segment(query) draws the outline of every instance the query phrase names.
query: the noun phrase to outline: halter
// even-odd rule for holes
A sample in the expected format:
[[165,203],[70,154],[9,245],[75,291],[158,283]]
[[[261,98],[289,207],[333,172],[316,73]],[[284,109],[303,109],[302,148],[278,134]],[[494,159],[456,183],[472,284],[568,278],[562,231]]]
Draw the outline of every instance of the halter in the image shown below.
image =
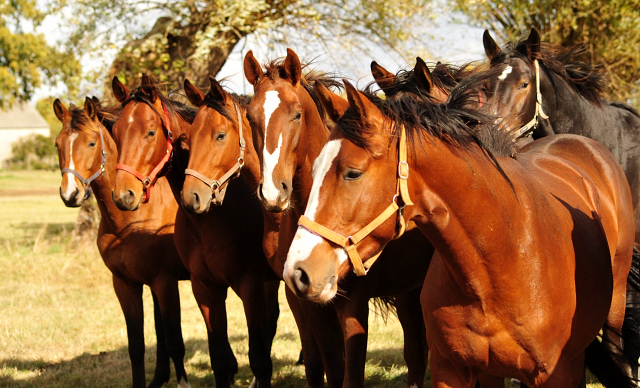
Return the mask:
[[538,116],[544,119],[548,119],[548,116],[544,112],[542,106],[542,98],[540,90],[540,73],[539,64],[537,59],[535,59],[534,63],[536,79],[536,105],[534,117],[527,123],[519,129],[512,132],[515,134],[514,141],[522,137],[526,137],[531,136],[533,132],[536,128],[538,123]]
[[101,177],[104,175],[106,162],[106,152],[104,148],[104,140],[102,131],[102,127],[101,123],[98,123],[99,130],[101,141],[101,156],[102,160],[99,169],[94,173],[87,179],[84,179],[80,173],[73,169],[64,167],[66,168],[61,169],[61,174],[64,176],[65,173],[71,173],[82,183],[85,194],[83,200],[87,199],[91,196],[92,192],[91,183],[99,177]]
[[[311,232],[344,248],[353,266],[353,269],[357,276],[364,276],[379,257],[382,251],[371,257],[365,264],[357,252],[357,244],[383,223],[395,213],[397,212],[397,219],[396,234],[393,239],[399,238],[406,231],[406,225],[402,216],[404,207],[408,205],[413,205],[408,193],[407,180],[409,176],[409,167],[407,160],[406,139],[404,126],[402,126],[399,144],[399,161],[397,169],[397,189],[391,203],[381,214],[368,224],[357,232],[349,237],[345,237],[329,229],[310,219],[304,215],[300,217],[298,224]],[[398,205],[398,197],[403,201],[402,206]]]
[[133,175],[143,183],[143,195],[142,202],[145,203],[149,202],[152,187],[160,176],[159,174],[168,162],[170,170],[170,163],[173,153],[172,133],[170,120],[168,112],[164,103],[162,101],[162,106],[165,118],[165,125],[163,128],[167,141],[167,153],[147,177],[143,175],[132,167],[121,163],[116,164],[116,170],[122,170]]
[[237,161],[233,167],[218,180],[212,180],[200,173],[192,169],[185,169],[185,174],[193,176],[207,185],[211,190],[214,204],[221,205],[222,203],[228,187],[228,183],[234,178],[240,175],[241,170],[244,165],[245,139],[243,139],[241,113],[236,104],[233,104],[237,114],[239,133],[239,138],[240,152]]

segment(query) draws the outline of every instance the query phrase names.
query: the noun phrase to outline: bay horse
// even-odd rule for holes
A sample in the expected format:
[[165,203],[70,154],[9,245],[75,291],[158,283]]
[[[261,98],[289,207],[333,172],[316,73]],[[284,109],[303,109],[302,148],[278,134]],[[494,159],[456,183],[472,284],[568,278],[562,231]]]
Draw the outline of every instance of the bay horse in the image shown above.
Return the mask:
[[102,108],[98,100],[86,98],[84,109],[73,107],[69,110],[56,98],[53,105],[56,116],[64,125],[56,140],[60,168],[62,172],[60,196],[67,207],[78,207],[94,192],[101,215],[97,243],[103,261],[112,274],[113,285],[126,321],[129,354],[132,368],[133,387],[146,387],[144,361],[145,350],[143,320],[142,286],[146,284],[152,291],[157,342],[156,367],[153,379],[148,387],[160,387],[170,379],[170,358],[174,363],[179,387],[190,387],[184,366],[185,349],[181,329],[178,281],[189,279],[189,273],[180,260],[173,239],[175,215],[178,207],[174,200],[168,184],[164,179],[158,182],[155,196],[144,209],[134,213],[120,211],[111,200],[110,195],[115,176],[117,150],[110,133],[114,122],[120,117],[121,108]]
[[572,135],[557,135],[538,140],[516,153],[509,134],[492,128],[494,119],[464,108],[472,94],[462,87],[452,92],[445,106],[407,96],[396,101],[363,94],[345,81],[350,106],[334,129],[315,166],[311,199],[301,220],[286,261],[284,279],[299,294],[306,291],[297,287],[299,276],[330,290],[322,301],[336,294],[336,287],[326,281],[350,273],[353,261],[368,261],[401,234],[408,220],[414,220],[437,249],[426,276],[421,299],[430,350],[430,364],[432,387],[473,387],[479,375],[495,376],[495,386],[502,386],[504,377],[514,377],[533,387],[582,387],[585,362],[606,387],[632,387],[636,384],[621,370],[616,352],[596,339],[600,330],[608,326],[620,330],[625,312],[625,288],[633,253],[634,235],[631,194],[624,173],[613,156],[604,146],[588,138]]
[[[260,160],[258,195],[266,209],[275,212],[283,212],[278,249],[280,274],[283,270],[287,252],[292,243],[299,218],[308,201],[312,178],[311,168],[329,134],[328,125],[345,111],[347,102],[326,88],[337,84],[332,78],[311,72],[303,77],[301,62],[293,50],[288,49],[285,61],[271,61],[263,69],[250,50],[244,58],[245,77],[254,86],[254,96],[247,107],[247,117],[254,133],[253,142]],[[374,266],[356,268],[358,275],[352,274],[340,283],[342,297],[323,309],[334,308],[339,320],[344,344],[337,342],[338,334],[330,335],[326,321],[323,330],[318,325],[318,319],[310,318],[318,314],[304,297],[305,293],[295,293],[304,299],[288,298],[290,304],[299,303],[306,312],[306,324],[311,325],[325,360],[329,345],[344,347],[345,357],[344,379],[335,379],[332,385],[346,387],[363,387],[366,356],[368,321],[368,302],[370,298],[395,296],[398,315],[405,334],[405,358],[408,368],[408,386],[422,387],[424,382],[427,348],[425,340],[425,330],[419,307],[419,294],[434,247],[414,227],[404,239],[393,244]],[[303,285],[310,291],[323,293],[310,282]],[[325,113],[323,102],[332,110]]]
[[[184,203],[177,212],[174,239],[181,259],[190,272],[193,292],[206,324],[211,362],[217,387],[230,387],[238,370],[237,361],[229,344],[225,300],[230,286],[243,302],[248,327],[250,367],[255,377],[253,387],[270,387],[272,371],[270,353],[279,311],[277,296],[279,280],[268,265],[262,246],[263,227],[262,210],[250,186],[244,180],[234,180],[228,187],[229,198],[224,205],[200,212],[209,205],[199,199],[196,192],[182,192],[190,147],[199,147],[186,137],[197,111],[165,96],[150,77],[143,75],[140,87],[129,91],[115,76],[112,83],[114,95],[123,107],[122,117],[114,125],[113,132],[118,151],[118,168],[112,194],[114,201],[121,209],[136,210],[149,198],[156,173],[165,174],[176,200]],[[174,142],[178,145],[171,156]]]
[[585,136],[600,142],[612,152],[624,170],[632,192],[636,229],[636,242],[640,243],[640,116],[632,107],[622,103],[602,101],[601,96],[605,81],[602,72],[588,64],[574,59],[585,50],[580,47],[567,49],[541,41],[537,30],[532,29],[528,38],[516,43],[508,43],[502,50],[486,30],[483,37],[485,52],[490,61],[490,66],[501,70],[487,82],[488,103],[495,114],[502,117],[504,129],[512,131],[516,137],[530,135],[535,139],[554,134],[570,133]]

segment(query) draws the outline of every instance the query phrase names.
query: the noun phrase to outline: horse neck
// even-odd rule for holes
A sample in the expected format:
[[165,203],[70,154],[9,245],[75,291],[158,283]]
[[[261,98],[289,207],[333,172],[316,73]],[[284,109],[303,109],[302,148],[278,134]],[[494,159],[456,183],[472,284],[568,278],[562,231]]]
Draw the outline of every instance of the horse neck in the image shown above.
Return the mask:
[[259,158],[257,150],[255,148],[253,140],[253,132],[247,119],[244,111],[243,110],[242,119],[243,136],[246,144],[245,151],[245,164],[241,172],[241,174],[254,188],[258,186],[261,178],[261,170]]
[[[304,153],[303,164],[298,166],[294,178],[294,188],[293,195],[299,205],[294,208],[294,212],[296,212],[298,217],[302,215],[307,204],[313,179],[311,174],[313,163],[320,153],[329,136],[329,130],[323,122],[315,102],[307,91],[303,89],[302,93],[304,120],[303,135],[304,145],[298,148],[298,152]],[[304,87],[299,86],[302,90]]]
[[172,167],[166,177],[168,181],[175,199],[179,203],[181,203],[181,193],[184,182],[185,175],[184,172],[188,165],[188,152],[183,152],[179,147],[179,140],[186,135],[190,125],[182,116],[176,113],[170,113],[171,128],[173,135],[173,148],[174,146],[173,156],[171,161]]
[[513,246],[511,236],[518,232],[510,230],[504,217],[509,208],[513,209],[518,207],[517,198],[506,180],[480,148],[474,145],[468,150],[453,150],[439,139],[424,141],[409,151],[410,167],[410,194],[414,204],[411,216],[438,251],[450,273],[460,288],[476,295],[482,295],[484,287],[490,287],[492,277],[487,268],[479,263],[511,256]]
[[[103,220],[114,230],[122,229],[122,213],[115,205],[112,199],[112,191],[115,181],[115,175],[118,156],[116,145],[109,132],[104,130],[102,134],[105,143],[101,145],[106,153],[106,161],[103,175],[92,182],[91,186],[101,214],[101,220]],[[101,155],[98,154],[97,159],[101,161]]]

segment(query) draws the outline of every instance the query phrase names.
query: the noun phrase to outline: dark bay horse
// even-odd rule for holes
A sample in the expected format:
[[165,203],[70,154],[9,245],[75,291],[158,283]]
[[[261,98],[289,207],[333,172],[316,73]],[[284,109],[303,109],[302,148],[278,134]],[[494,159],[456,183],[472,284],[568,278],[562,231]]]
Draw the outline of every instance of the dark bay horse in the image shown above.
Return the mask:
[[313,199],[302,217],[285,266],[284,280],[300,294],[306,290],[297,288],[296,271],[303,272],[311,283],[337,291],[327,280],[349,272],[355,256],[366,262],[401,233],[408,220],[414,220],[437,249],[426,277],[421,298],[430,349],[432,387],[473,387],[479,374],[496,377],[493,384],[483,382],[483,386],[502,386],[504,377],[515,377],[533,387],[577,387],[582,385],[585,362],[607,388],[636,386],[620,367],[616,352],[596,339],[600,330],[607,326],[620,330],[625,312],[625,290],[634,246],[634,225],[631,196],[623,171],[611,153],[603,145],[581,136],[560,135],[539,139],[515,155],[510,135],[490,127],[494,120],[465,108],[469,94],[453,92],[446,106],[419,101],[409,96],[398,101],[367,96],[346,83],[349,107],[326,143],[314,172]]
[[[154,172],[166,173],[175,198],[184,204],[177,212],[174,238],[181,259],[191,274],[192,287],[207,327],[211,365],[214,372],[217,387],[230,387],[239,366],[229,344],[225,300],[230,286],[243,302],[249,333],[249,360],[257,387],[270,387],[272,370],[270,353],[279,311],[277,296],[279,281],[269,266],[262,248],[263,225],[262,210],[250,186],[243,180],[235,180],[229,184],[225,204],[205,211],[209,203],[199,200],[196,191],[184,192],[185,170],[189,160],[188,148],[200,146],[189,141],[187,136],[196,111],[164,96],[153,80],[144,74],[140,87],[130,91],[115,77],[112,84],[115,97],[123,106],[122,116],[113,129],[114,137],[119,153],[119,169],[116,174],[113,198],[119,207],[130,210],[138,208],[148,198],[154,179]],[[174,141],[178,144],[172,157],[170,150]],[[167,172],[169,162],[171,170]]]
[[[292,243],[298,220],[309,199],[312,177],[311,170],[329,134],[327,125],[344,113],[346,101],[330,92],[326,87],[336,84],[331,78],[317,74],[302,75],[302,66],[295,52],[289,49],[285,61],[275,61],[265,65],[265,71],[249,51],[245,58],[245,76],[254,87],[254,96],[247,108],[247,116],[254,132],[254,143],[260,160],[258,196],[269,211],[283,212],[278,252],[281,274],[288,249]],[[374,265],[358,268],[360,276],[349,274],[340,284],[342,298],[338,298],[325,308],[335,308],[344,340],[346,366],[344,378],[333,382],[334,386],[363,387],[366,355],[368,320],[368,302],[371,297],[395,296],[398,316],[405,332],[405,358],[409,371],[408,386],[423,387],[427,349],[424,339],[423,319],[420,313],[418,295],[434,248],[414,227],[404,239],[391,245]],[[343,346],[328,331],[336,328],[320,328],[314,314],[318,314],[307,300],[288,298],[291,304],[299,303],[305,311],[308,325],[312,325],[321,353],[332,351],[329,346]],[[323,295],[324,289],[316,289],[316,284],[299,279],[302,286],[308,291]],[[330,111],[325,112],[323,101]]]
[[581,48],[566,49],[540,41],[539,33],[533,28],[528,38],[517,43],[509,43],[502,50],[485,30],[483,42],[491,67],[502,69],[488,83],[489,105],[497,115],[503,118],[505,129],[517,132],[517,136],[529,134],[535,139],[554,134],[571,133],[588,137],[599,142],[609,149],[620,163],[627,177],[631,189],[636,223],[636,242],[640,242],[640,114],[626,104],[603,101],[600,96],[605,82],[602,72],[586,63],[574,60],[581,52]]
[[133,387],[145,387],[144,350],[142,287],[145,283],[152,290],[157,341],[157,357],[154,378],[148,387],[160,387],[170,379],[170,357],[174,362],[179,387],[189,387],[184,365],[185,350],[181,330],[178,281],[189,279],[189,274],[179,257],[173,239],[175,214],[178,208],[168,184],[164,179],[158,182],[155,197],[139,212],[124,212],[116,208],[111,199],[111,189],[114,181],[117,156],[116,146],[110,134],[113,124],[120,117],[121,109],[102,108],[97,100],[87,98],[83,109],[74,107],[69,110],[56,98],[53,110],[64,126],[56,140],[60,165],[63,175],[59,193],[66,206],[76,207],[89,197],[92,190],[95,195],[101,215],[97,244],[105,264],[112,273],[114,288],[124,314],[127,328],[129,353],[132,367]]

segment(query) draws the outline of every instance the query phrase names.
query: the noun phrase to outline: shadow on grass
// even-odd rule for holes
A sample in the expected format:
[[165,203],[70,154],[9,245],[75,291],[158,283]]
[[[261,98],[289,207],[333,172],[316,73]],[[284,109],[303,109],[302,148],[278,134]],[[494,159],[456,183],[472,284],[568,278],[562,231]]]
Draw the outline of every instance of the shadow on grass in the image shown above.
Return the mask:
[[17,229],[21,229],[34,237],[40,233],[43,227],[45,228],[44,232],[40,238],[46,240],[57,237],[63,237],[67,235],[74,230],[74,222],[62,223],[53,223],[31,222],[23,222],[15,226]]

